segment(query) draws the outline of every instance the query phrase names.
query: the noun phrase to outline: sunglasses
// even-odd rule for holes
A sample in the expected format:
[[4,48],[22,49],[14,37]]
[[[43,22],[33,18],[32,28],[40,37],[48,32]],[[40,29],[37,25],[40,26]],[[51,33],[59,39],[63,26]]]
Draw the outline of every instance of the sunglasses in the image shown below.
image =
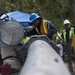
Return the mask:
[[65,26],[71,25],[69,24],[65,24]]

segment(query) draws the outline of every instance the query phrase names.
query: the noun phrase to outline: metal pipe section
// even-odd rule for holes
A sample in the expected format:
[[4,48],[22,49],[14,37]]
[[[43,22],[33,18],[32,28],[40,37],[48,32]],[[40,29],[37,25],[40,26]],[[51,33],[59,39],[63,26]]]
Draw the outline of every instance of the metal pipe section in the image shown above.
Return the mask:
[[23,68],[22,68],[20,73],[18,74],[21,75],[71,75],[68,69],[64,63],[61,58],[50,45],[46,42],[42,40],[37,40],[35,41],[30,45],[28,49],[28,53],[26,61],[24,64]]
[[12,46],[6,46],[8,47],[1,48],[2,59],[3,58],[4,58],[8,56],[10,56],[14,54],[15,54],[15,53]]
[[[6,46],[8,47],[1,48],[1,51],[2,59],[9,56],[16,56],[16,55],[13,49],[15,49],[11,46]],[[11,65],[11,68],[18,69],[20,69],[22,66],[18,61],[16,58],[7,58],[9,59],[5,59],[3,62],[3,64],[7,64],[7,63]]]

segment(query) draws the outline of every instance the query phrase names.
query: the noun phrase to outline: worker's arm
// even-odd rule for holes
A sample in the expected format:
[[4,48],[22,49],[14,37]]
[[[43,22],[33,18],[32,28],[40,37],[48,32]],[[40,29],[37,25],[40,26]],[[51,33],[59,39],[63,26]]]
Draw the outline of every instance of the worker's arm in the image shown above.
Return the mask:
[[52,38],[55,33],[57,33],[57,30],[53,24],[49,21],[48,22],[48,26],[49,32],[46,36],[49,38]]
[[56,31],[51,31],[46,35],[48,38],[52,38],[55,32]]
[[35,29],[34,27],[33,29],[32,29],[27,32],[25,32],[25,36],[29,36],[37,34],[36,30]]

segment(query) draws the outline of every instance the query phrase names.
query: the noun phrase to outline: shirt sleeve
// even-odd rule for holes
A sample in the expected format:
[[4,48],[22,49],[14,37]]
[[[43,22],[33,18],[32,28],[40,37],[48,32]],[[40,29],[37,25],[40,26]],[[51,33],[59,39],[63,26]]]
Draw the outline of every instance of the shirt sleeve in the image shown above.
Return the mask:
[[57,32],[57,30],[53,23],[49,21],[49,27],[50,31],[52,31]]
[[49,32],[46,36],[49,38],[52,38],[53,36],[57,31],[57,30],[53,23],[49,21],[48,22],[48,26]]
[[27,32],[25,32],[25,36],[29,36],[37,34],[36,30],[35,29],[34,27],[33,29],[32,29]]

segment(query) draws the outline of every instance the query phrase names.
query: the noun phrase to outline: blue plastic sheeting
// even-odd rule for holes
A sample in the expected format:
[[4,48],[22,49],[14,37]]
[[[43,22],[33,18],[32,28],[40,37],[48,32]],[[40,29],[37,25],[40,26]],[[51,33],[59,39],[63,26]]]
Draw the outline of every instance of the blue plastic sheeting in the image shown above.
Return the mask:
[[[24,26],[29,26],[29,23],[30,19],[29,21],[30,14],[25,13],[20,11],[15,11],[13,12],[7,13],[8,17],[9,15],[9,20],[13,19],[19,22]],[[4,16],[3,15],[3,17],[4,17]]]

